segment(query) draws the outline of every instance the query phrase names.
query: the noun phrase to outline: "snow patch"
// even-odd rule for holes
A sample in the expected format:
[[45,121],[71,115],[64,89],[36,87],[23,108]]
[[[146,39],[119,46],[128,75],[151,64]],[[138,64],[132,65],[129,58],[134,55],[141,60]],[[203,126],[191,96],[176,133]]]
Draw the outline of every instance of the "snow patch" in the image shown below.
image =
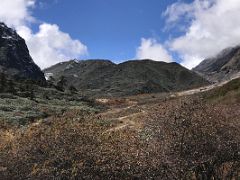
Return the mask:
[[53,73],[45,73],[45,79],[48,80],[52,77],[53,77]]
[[72,60],[76,63],[80,63],[80,61],[76,59]]
[[11,36],[2,36],[3,39],[15,39]]
[[64,69],[70,69],[74,67],[72,64],[70,64]]

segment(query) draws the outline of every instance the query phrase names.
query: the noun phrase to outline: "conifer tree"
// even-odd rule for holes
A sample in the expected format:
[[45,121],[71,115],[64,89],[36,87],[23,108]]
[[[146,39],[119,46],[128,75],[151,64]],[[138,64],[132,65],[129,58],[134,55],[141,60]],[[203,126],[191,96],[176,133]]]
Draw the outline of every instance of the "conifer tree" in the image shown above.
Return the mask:
[[6,84],[6,75],[4,73],[0,73],[0,92],[4,92]]
[[65,91],[65,87],[67,83],[67,81],[65,77],[63,76],[61,76],[59,81],[57,82],[56,89],[61,91]]

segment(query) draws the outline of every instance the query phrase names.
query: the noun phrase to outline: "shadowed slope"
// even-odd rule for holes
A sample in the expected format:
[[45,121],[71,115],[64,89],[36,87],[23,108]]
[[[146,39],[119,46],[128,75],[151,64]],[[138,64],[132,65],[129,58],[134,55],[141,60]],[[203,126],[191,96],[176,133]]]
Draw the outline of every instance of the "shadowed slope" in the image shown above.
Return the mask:
[[61,63],[44,70],[45,74],[50,75],[57,81],[62,75],[66,78],[68,86],[73,85],[80,90],[87,92],[93,95],[118,96],[127,95],[141,94],[145,93],[164,92],[176,91],[198,87],[209,83],[195,73],[190,71],[176,63],[168,63],[149,60],[141,60],[129,61],[119,64],[115,64],[107,60],[87,60],[85,61],[72,61]]

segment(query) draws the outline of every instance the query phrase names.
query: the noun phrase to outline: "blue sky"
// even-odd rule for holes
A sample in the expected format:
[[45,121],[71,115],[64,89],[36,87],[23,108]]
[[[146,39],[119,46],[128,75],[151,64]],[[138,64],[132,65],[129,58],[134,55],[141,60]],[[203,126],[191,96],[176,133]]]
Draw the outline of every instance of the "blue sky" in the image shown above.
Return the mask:
[[16,30],[26,41],[30,53],[36,63],[43,69],[57,63],[73,59],[110,59],[117,63],[127,60],[134,59],[150,59],[158,61],[172,62],[175,61],[190,69],[194,67],[206,58],[214,56],[223,49],[232,46],[240,45],[240,17],[240,4],[240,0],[220,0],[10,0],[1,0],[0,9],[0,20]]
[[39,19],[59,26],[61,30],[70,34],[72,38],[82,40],[80,41],[88,46],[89,55],[81,58],[99,58],[115,60],[117,62],[124,60],[135,58],[136,49],[141,44],[141,38],[148,38],[152,37],[156,39],[160,42],[166,41],[170,35],[174,37],[174,33],[169,35],[169,32],[164,32],[165,20],[162,14],[170,4],[177,2],[174,0],[99,0],[59,0],[55,3],[49,3],[49,0],[41,1],[43,3],[43,7],[38,6],[33,12],[33,15]]

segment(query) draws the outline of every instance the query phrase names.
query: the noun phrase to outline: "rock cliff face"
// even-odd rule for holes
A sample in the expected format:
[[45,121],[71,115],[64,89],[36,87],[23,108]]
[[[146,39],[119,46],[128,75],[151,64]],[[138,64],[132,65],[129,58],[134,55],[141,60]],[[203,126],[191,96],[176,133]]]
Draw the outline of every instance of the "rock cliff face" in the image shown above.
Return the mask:
[[39,67],[35,64],[30,55],[24,39],[19,36],[14,30],[8,27],[3,23],[0,23],[0,72],[3,72],[8,75],[11,76],[18,78],[30,79],[38,81],[45,81],[44,73],[43,73]]
[[233,47],[225,49],[219,53],[219,54],[212,58],[206,59],[203,61],[196,67],[193,70],[198,73],[202,75],[207,79],[210,81],[215,82],[223,81],[228,80],[232,78],[239,77],[240,73],[240,46],[235,46],[237,47]]
[[84,92],[88,92],[94,95],[118,96],[131,95],[145,93],[165,92],[176,91],[198,87],[209,83],[198,75],[176,63],[168,63],[149,60],[135,60],[129,61],[119,64],[115,64],[108,60],[92,60],[80,61],[72,60],[72,61],[60,63],[44,70],[44,71],[47,76],[52,76],[57,81],[63,75],[66,79],[68,86],[73,85],[78,89]]

